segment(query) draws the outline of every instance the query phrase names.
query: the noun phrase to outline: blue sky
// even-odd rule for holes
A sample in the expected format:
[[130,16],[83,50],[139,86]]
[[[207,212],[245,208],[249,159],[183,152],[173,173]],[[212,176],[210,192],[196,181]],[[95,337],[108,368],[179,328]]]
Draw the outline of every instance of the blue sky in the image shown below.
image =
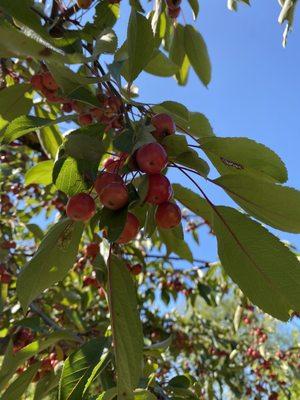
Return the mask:
[[[158,78],[144,72],[136,82],[139,87],[141,100],[151,102],[170,100],[181,102],[191,110],[204,113],[209,119],[217,136],[245,136],[265,144],[279,154],[287,166],[289,173],[288,185],[300,188],[299,159],[298,153],[300,128],[300,81],[298,77],[300,65],[299,45],[300,39],[300,25],[296,14],[294,31],[289,35],[287,49],[281,46],[283,27],[276,23],[280,9],[276,0],[270,1],[255,1],[251,7],[241,5],[237,13],[231,12],[226,8],[226,1],[211,0],[200,2],[200,13],[195,25],[204,37],[208,47],[212,64],[212,80],[208,89],[204,88],[194,73],[190,73],[187,87],[179,87],[173,78]],[[203,232],[201,247],[194,252],[197,256],[203,258],[216,259],[216,246],[214,240]],[[223,192],[205,185],[206,189],[216,204],[233,204]],[[300,236],[274,231],[283,239],[288,240],[300,248]],[[187,23],[194,23],[188,7],[184,7],[184,16]],[[176,181],[183,179],[176,176]]]

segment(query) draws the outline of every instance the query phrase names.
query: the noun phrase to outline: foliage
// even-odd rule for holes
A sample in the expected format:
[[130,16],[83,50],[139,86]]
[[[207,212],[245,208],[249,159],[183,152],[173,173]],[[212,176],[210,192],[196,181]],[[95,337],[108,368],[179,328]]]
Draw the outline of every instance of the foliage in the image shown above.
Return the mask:
[[[288,177],[284,163],[271,149],[246,138],[217,138],[206,116],[171,100],[154,105],[137,101],[138,91],[134,81],[144,72],[163,77],[174,76],[179,85],[187,84],[190,69],[194,71],[201,85],[208,86],[212,77],[209,53],[204,38],[192,25],[179,23],[180,1],[155,1],[152,9],[138,0],[131,0],[126,37],[118,34],[118,20],[121,13],[119,1],[105,0],[97,1],[81,0],[67,8],[60,2],[11,1],[0,0],[0,86],[1,193],[0,344],[2,363],[0,371],[0,392],[3,399],[163,399],[284,398],[299,395],[299,350],[296,337],[290,342],[278,341],[274,332],[279,325],[274,318],[285,322],[300,312],[299,260],[291,249],[252,217],[271,227],[294,233],[300,233],[299,191],[283,185]],[[192,252],[192,244],[199,244],[199,233],[205,229],[217,239],[220,262],[214,263],[201,259]],[[241,209],[219,206],[206,195],[205,184],[216,185],[228,193]],[[296,1],[285,0],[279,22],[287,21],[290,28]],[[158,218],[158,195],[173,211],[163,222]],[[169,168],[173,168],[190,184],[171,184],[166,176]],[[184,7],[196,18],[199,11],[198,1],[190,0]],[[103,170],[117,175],[102,187]],[[212,180],[208,161],[217,169],[219,176]],[[79,196],[81,200],[73,207],[70,202]],[[234,10],[237,1],[230,1],[228,6]],[[87,197],[90,207],[83,210]],[[181,213],[176,201],[184,208]]]

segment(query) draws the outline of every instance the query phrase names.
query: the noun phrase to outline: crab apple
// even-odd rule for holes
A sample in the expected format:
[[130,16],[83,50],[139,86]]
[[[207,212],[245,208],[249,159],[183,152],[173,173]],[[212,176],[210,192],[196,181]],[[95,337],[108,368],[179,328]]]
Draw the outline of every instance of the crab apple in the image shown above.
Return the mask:
[[93,258],[94,258],[98,255],[99,251],[99,243],[95,242],[91,243],[89,243],[85,248],[84,252],[86,257]]
[[159,205],[160,204],[169,201],[172,196],[173,192],[172,187],[168,179],[163,175],[158,174],[148,175],[148,190],[146,198],[146,202]]
[[51,91],[56,91],[60,88],[59,87],[54,78],[50,72],[46,72],[42,74],[42,83],[44,87]]
[[117,243],[122,244],[128,243],[136,237],[139,231],[140,227],[139,221],[135,215],[129,212],[128,211],[126,222],[123,230],[118,240],[117,239]]
[[86,113],[84,114],[80,114],[78,117],[78,124],[82,126],[86,126],[92,124],[93,120],[92,116],[90,115],[92,114]]
[[94,108],[90,110],[90,113],[92,117],[99,121],[101,121],[101,120],[103,116],[103,110],[100,108]]
[[181,3],[181,0],[166,0],[167,7],[170,9],[175,9],[179,7]]
[[181,7],[180,7],[173,9],[169,8],[168,10],[168,14],[170,17],[170,18],[174,19],[178,17],[181,11]]
[[150,174],[158,174],[167,166],[168,160],[167,154],[164,148],[160,144],[155,142],[155,143],[146,144],[141,147],[137,150],[135,158],[139,168],[143,172]]
[[98,195],[99,196],[100,196],[103,189],[108,185],[113,183],[117,183],[124,184],[124,182],[120,175],[116,174],[117,173],[104,172],[98,176],[95,182],[94,187]]
[[155,220],[157,225],[161,228],[168,229],[172,228],[176,226],[180,223],[181,219],[181,211],[179,207],[174,203],[169,202],[165,202],[165,203],[160,204],[157,209],[155,215]]
[[66,212],[68,217],[73,220],[78,221],[86,221],[90,219],[95,213],[96,209],[95,203],[93,199],[89,194],[84,193],[80,193],[71,197],[68,202],[66,208]]
[[163,138],[166,136],[174,134],[176,130],[176,126],[172,118],[172,117],[165,113],[161,113],[153,116],[151,120],[151,124],[155,127],[155,131],[152,132],[152,135],[158,140]]
[[128,202],[129,198],[128,191],[124,183],[120,183],[116,182],[117,183],[112,183],[105,186],[102,190],[99,196],[99,198],[102,204],[106,207],[113,210],[117,210],[125,206]]
[[92,3],[92,0],[77,0],[77,4],[79,8],[84,9],[88,9]]
[[62,103],[62,108],[61,108],[63,112],[67,113],[71,113],[73,111],[73,107],[72,102],[67,102],[63,104]]
[[5,272],[1,274],[0,277],[0,282],[4,284],[9,284],[11,281],[11,275],[7,272]]
[[43,86],[42,80],[42,76],[39,74],[37,74],[33,76],[32,77],[30,81],[30,82],[34,89],[38,90],[42,90]]
[[139,275],[142,271],[142,265],[140,264],[134,264],[131,268],[131,273],[136,276],[137,275]]

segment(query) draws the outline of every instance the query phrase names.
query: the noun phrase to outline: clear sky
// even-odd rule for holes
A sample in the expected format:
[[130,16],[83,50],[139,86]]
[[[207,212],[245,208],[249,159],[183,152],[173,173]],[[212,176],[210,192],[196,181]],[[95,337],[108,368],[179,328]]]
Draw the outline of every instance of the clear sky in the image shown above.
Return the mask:
[[[173,78],[161,78],[144,73],[136,82],[140,90],[141,100],[152,102],[172,100],[185,104],[190,110],[204,113],[209,119],[217,136],[245,136],[263,143],[278,153],[286,164],[289,172],[289,185],[300,189],[299,157],[300,133],[300,55],[299,51],[300,33],[300,16],[296,14],[294,31],[289,35],[287,48],[281,47],[283,27],[276,23],[280,9],[277,1],[254,1],[252,6],[241,5],[237,13],[229,11],[226,7],[226,1],[214,0],[200,1],[200,14],[195,24],[204,37],[208,47],[212,64],[212,82],[206,90],[192,71],[187,86],[179,87]],[[194,252],[198,257],[214,259],[216,255],[216,247],[213,239],[208,238],[203,232],[202,246]],[[203,185],[216,204],[233,204],[222,191]],[[280,232],[279,236],[283,239],[288,240],[300,248],[300,236]],[[187,23],[193,23],[189,8],[184,6],[184,16]],[[124,6],[122,11],[126,12]]]

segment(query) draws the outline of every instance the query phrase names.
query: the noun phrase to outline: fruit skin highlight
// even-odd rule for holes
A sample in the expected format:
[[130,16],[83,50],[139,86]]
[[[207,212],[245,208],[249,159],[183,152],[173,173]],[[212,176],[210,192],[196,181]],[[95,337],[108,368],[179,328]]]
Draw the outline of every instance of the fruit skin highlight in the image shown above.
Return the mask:
[[152,204],[156,204],[158,205],[165,202],[169,201],[173,194],[173,190],[171,185],[169,181],[164,175],[159,174],[155,174],[153,175],[149,175],[148,178],[148,190],[147,195],[145,201]]
[[173,228],[179,224],[181,220],[181,216],[182,217],[180,208],[174,203],[169,202],[165,202],[165,203],[160,204],[157,209],[155,215],[155,220],[158,227],[165,229],[169,229]]
[[127,219],[123,230],[118,240],[117,241],[118,244],[124,244],[129,242],[134,239],[137,235],[139,231],[140,227],[140,225],[139,221],[135,215],[130,212],[128,212],[127,217]]
[[67,216],[71,219],[75,221],[86,221],[90,219],[95,213],[96,209],[95,203],[92,197],[85,193],[80,193],[75,195],[70,198],[67,204],[66,210]]
[[164,113],[160,113],[153,116],[151,120],[151,124],[155,127],[155,131],[151,132],[154,137],[158,140],[162,139],[166,136],[174,134],[176,130],[176,126],[173,120],[169,115]]
[[139,168],[143,172],[150,174],[155,174],[159,173],[167,166],[168,160],[167,154],[164,148],[158,143],[151,143],[144,145],[137,150],[135,158]]
[[128,202],[129,198],[128,191],[126,187],[123,183],[114,182],[105,186],[102,190],[100,195],[99,198],[102,204],[106,207],[112,210],[117,210],[125,206]]

